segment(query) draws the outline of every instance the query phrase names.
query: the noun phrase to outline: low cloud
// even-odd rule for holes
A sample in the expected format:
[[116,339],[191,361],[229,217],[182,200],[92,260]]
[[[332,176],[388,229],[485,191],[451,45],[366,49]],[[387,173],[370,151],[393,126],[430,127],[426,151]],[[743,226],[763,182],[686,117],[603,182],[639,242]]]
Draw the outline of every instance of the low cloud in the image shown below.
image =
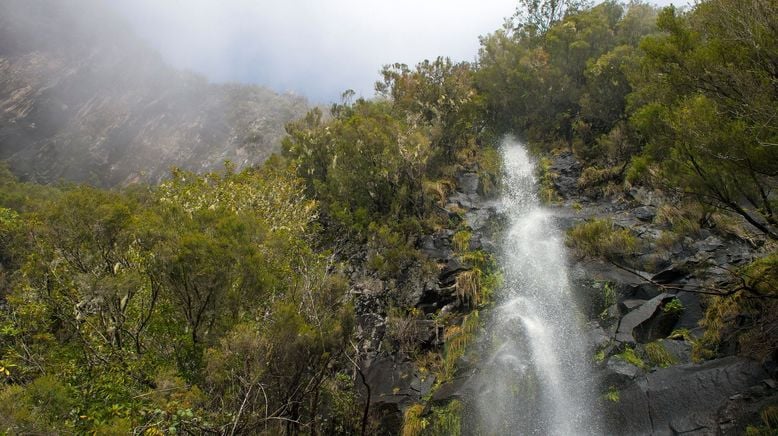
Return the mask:
[[148,41],[174,66],[199,72],[216,81],[235,81],[262,84],[280,91],[290,91],[302,94],[317,102],[336,101],[341,92],[350,88],[367,97],[372,96],[373,86],[382,65],[399,61],[412,65],[423,59],[443,55],[458,60],[474,60],[478,49],[478,36],[496,30],[515,9],[515,0],[401,0],[387,1],[365,0],[305,0],[283,1],[218,0],[114,0],[116,7],[130,22],[140,36]]

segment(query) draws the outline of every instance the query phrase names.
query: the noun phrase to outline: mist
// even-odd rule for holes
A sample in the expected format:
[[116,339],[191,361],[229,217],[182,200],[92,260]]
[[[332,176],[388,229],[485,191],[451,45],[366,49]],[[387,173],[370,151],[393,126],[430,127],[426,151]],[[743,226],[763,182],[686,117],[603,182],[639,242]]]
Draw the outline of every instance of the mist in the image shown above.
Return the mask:
[[216,1],[202,0],[117,0],[117,7],[142,37],[158,50],[174,66],[199,72],[215,81],[235,81],[261,84],[282,92],[301,93],[314,102],[335,101],[344,90],[352,89],[364,97],[370,97],[381,66],[388,63],[400,62],[412,65],[423,59],[448,56],[455,60],[473,60],[478,51],[478,36],[499,27],[515,8],[515,0],[493,0],[486,2],[462,0],[429,0],[421,2],[412,0],[382,1],[339,0],[326,2],[311,0],[280,2],[241,0]]
[[[231,81],[260,84],[278,91],[302,94],[315,103],[335,102],[344,90],[353,88],[359,96],[370,97],[382,65],[398,62],[414,65],[421,60],[445,55],[456,61],[474,61],[479,47],[478,37],[494,31],[515,11],[517,0],[397,0],[393,1],[361,0],[331,0],[326,2],[314,0],[279,1],[262,0],[115,0],[116,7],[141,37],[156,49],[173,66],[198,72],[217,82]],[[672,0],[664,0],[656,3],[667,5]]]

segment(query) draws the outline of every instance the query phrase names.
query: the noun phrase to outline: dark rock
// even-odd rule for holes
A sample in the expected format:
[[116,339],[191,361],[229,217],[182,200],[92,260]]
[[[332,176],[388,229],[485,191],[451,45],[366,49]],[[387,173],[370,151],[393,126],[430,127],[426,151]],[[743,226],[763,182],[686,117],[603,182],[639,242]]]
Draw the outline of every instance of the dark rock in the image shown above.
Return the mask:
[[665,349],[675,360],[678,364],[685,364],[692,363],[691,352],[692,352],[692,348],[690,344],[683,340],[677,340],[668,339],[664,340],[661,340],[661,344]]
[[621,388],[627,385],[644,372],[636,366],[629,363],[617,356],[612,356],[607,361],[605,367],[605,374],[603,380],[605,386],[613,386],[617,388]]
[[481,234],[477,233],[473,233],[468,246],[468,250],[472,251],[477,250],[483,248],[483,245],[481,240],[482,238]]
[[465,219],[469,227],[473,230],[481,230],[487,225],[490,218],[491,214],[488,210],[482,209],[474,209],[465,213]]
[[610,336],[606,333],[604,329],[595,322],[587,324],[587,334],[590,344],[590,348],[595,350],[600,349],[606,346],[610,341]]
[[479,188],[480,182],[478,173],[463,173],[457,177],[458,190],[465,194],[477,194]]
[[628,298],[633,299],[649,300],[661,294],[661,290],[656,286],[646,282],[640,282],[642,283],[635,284],[629,287],[626,291],[622,292],[623,295]]
[[566,199],[579,195],[578,180],[581,174],[582,166],[572,152],[564,152],[556,156],[551,165],[550,169],[556,176],[554,180],[554,186],[561,197]]
[[621,313],[626,314],[644,304],[648,300],[640,299],[627,299],[620,302],[618,306]]
[[653,282],[661,284],[667,284],[674,283],[689,276],[689,270],[685,263],[681,263],[672,266],[652,276],[651,279]]
[[642,205],[646,205],[657,206],[663,203],[663,199],[661,197],[658,193],[654,191],[650,191],[642,187],[633,187],[629,192],[629,196],[636,202]]
[[472,390],[467,377],[458,377],[451,381],[443,384],[436,390],[432,396],[431,401],[432,405],[438,405],[445,404],[452,400],[466,400],[472,398]]
[[717,250],[723,246],[723,242],[718,238],[714,236],[710,236],[705,239],[701,241],[695,242],[691,247],[696,251],[700,251],[711,252]]
[[372,404],[390,404],[407,405],[418,401],[422,397],[428,394],[434,382],[434,376],[425,376],[419,373],[411,362],[396,362],[391,357],[383,356],[365,366],[365,374],[366,382],[370,387]]
[[675,295],[681,302],[684,308],[676,325],[675,328],[682,328],[692,330],[698,327],[700,321],[704,314],[703,306],[699,294],[692,292],[684,292],[682,291]]
[[660,295],[646,302],[636,309],[630,312],[621,319],[616,335],[616,341],[624,343],[646,343],[669,335],[678,319],[678,314],[665,312],[662,307],[668,302],[676,297],[669,294],[660,294]]
[[649,222],[653,221],[653,220],[656,215],[656,208],[652,206],[642,206],[632,210],[633,215],[639,220],[645,222]]
[[663,369],[638,377],[635,383],[620,392],[620,401],[609,406],[607,412],[608,432],[612,434],[624,434],[637,435],[716,434],[720,433],[721,411],[733,395],[744,392],[764,378],[765,373],[756,362],[738,357],[730,357],[698,364],[679,365]]
[[449,198],[449,201],[455,204],[459,207],[467,210],[479,208],[481,202],[481,198],[478,194],[474,194],[457,193]]

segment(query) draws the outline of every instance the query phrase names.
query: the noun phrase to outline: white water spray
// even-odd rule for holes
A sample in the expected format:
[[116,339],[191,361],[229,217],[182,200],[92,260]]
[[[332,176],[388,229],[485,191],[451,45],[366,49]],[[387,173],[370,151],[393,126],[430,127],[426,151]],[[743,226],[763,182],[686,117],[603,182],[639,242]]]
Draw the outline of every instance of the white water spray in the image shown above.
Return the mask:
[[475,433],[489,435],[589,435],[601,433],[591,410],[595,398],[590,366],[591,359],[580,325],[580,319],[568,280],[565,249],[560,231],[556,229],[551,216],[539,203],[533,163],[523,146],[512,140],[506,140],[503,145],[504,179],[503,206],[508,219],[509,229],[502,242],[500,256],[505,282],[497,298],[498,306],[487,330],[492,356],[482,365],[476,402]]

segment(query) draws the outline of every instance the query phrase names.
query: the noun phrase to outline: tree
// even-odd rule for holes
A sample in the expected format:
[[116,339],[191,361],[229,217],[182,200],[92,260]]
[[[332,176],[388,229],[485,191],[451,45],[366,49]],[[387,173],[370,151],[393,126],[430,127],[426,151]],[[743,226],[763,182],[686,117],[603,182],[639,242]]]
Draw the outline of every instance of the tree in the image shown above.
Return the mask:
[[663,163],[665,183],[683,193],[720,208],[729,210],[741,216],[762,233],[778,240],[778,220],[775,213],[778,202],[774,193],[778,185],[778,129],[776,109],[778,105],[778,41],[775,37],[775,24],[778,19],[778,6],[768,0],[712,0],[698,5],[690,13],[682,14],[672,7],[663,10],[658,19],[659,27],[667,33],[647,38],[640,44],[645,54],[639,71],[632,78],[635,91],[630,98],[639,107],[632,117],[633,125],[646,137],[648,154]]
[[565,18],[569,14],[574,13],[587,8],[591,6],[591,0],[519,0],[519,5],[514,17],[519,23],[519,27],[527,28],[531,33],[544,34],[551,26]]

